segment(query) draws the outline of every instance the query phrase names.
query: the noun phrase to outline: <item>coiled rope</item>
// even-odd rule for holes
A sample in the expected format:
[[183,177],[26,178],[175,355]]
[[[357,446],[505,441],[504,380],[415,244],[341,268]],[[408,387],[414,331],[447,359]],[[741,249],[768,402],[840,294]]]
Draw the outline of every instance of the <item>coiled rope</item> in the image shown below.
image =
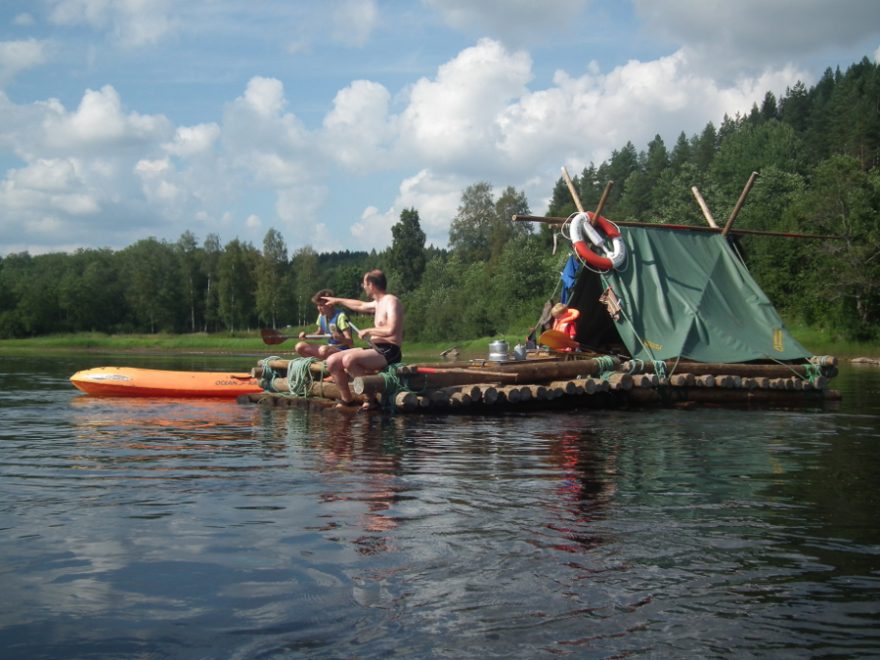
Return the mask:
[[614,372],[615,374],[615,361],[613,357],[609,356],[599,356],[594,358],[599,368],[599,378],[604,381],[607,381]]

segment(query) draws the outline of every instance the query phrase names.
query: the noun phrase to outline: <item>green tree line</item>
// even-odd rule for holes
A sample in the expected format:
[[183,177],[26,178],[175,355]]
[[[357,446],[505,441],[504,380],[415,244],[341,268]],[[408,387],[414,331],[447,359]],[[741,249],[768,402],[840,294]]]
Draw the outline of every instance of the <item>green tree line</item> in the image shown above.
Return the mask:
[[[241,332],[261,327],[311,324],[316,313],[309,298],[319,288],[331,288],[340,296],[359,297],[362,272],[379,267],[388,273],[390,289],[401,296],[407,311],[407,337],[417,340],[434,341],[523,331],[535,322],[544,301],[556,294],[568,243],[549,226],[510,221],[513,214],[530,214],[525,194],[509,186],[497,194],[488,182],[476,182],[465,189],[450,228],[448,250],[426,245],[417,208],[405,209],[392,229],[392,244],[382,251],[318,253],[308,245],[290,254],[280,233],[270,228],[260,248],[235,239],[225,245],[212,233],[201,242],[188,230],[174,243],[149,237],[119,251],[90,249],[34,256],[22,252],[0,258],[0,338],[21,337],[64,332]],[[828,69],[816,86],[794,85],[779,100],[770,92],[745,115],[728,116],[689,137],[683,131],[670,149],[658,135],[641,152],[629,141],[602,163],[587,166],[572,178],[585,208],[595,208],[607,181],[615,181],[603,212],[609,219],[704,226],[705,221],[690,189],[697,187],[720,224],[726,219],[753,170],[760,175],[736,221],[735,228],[828,235],[834,239],[814,240],[747,235],[735,242],[757,281],[788,320],[831,331],[840,338],[870,340],[880,336],[880,67],[866,58],[844,71]],[[546,215],[566,217],[576,209],[562,178],[554,185]]]

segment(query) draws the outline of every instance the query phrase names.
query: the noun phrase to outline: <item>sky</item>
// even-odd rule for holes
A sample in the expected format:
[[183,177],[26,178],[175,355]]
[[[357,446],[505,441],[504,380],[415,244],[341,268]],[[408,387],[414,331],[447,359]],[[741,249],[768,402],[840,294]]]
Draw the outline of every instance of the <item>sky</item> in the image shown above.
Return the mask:
[[281,233],[291,254],[307,245],[319,252],[385,249],[402,210],[416,208],[429,245],[447,247],[449,227],[467,186],[486,180],[498,196],[508,185],[526,194],[532,213],[543,214],[563,165],[574,176],[591,163],[600,164],[629,141],[640,151],[658,134],[671,150],[681,131],[691,138],[711,122],[746,113],[770,91],[779,98],[797,81],[813,86],[826,70],[880,57],[880,1],[867,0],[250,0],[0,0],[0,256],[26,251],[33,255],[86,248],[121,249],[147,237],[174,242],[187,230],[201,243],[212,232],[224,244],[236,238],[260,248],[270,228]]

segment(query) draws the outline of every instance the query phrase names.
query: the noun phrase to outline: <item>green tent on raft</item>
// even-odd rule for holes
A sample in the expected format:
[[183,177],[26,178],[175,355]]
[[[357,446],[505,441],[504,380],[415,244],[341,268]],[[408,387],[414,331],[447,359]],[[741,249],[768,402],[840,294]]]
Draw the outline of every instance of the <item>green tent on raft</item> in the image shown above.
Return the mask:
[[[714,363],[733,363],[755,361],[802,361],[812,355],[788,333],[774,307],[722,234],[658,225],[654,227],[620,227],[627,254],[621,269],[600,273],[582,267],[569,304],[581,310],[576,339],[589,348],[602,352],[628,354],[634,359],[653,360],[683,359]],[[609,298],[618,305],[620,310],[604,302]]]

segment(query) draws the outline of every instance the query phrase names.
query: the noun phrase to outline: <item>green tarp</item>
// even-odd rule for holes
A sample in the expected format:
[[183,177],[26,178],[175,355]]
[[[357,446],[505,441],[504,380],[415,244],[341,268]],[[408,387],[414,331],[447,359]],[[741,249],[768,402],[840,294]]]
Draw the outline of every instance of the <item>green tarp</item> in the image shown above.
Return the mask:
[[[619,340],[634,358],[648,360],[684,358],[703,362],[742,362],[756,360],[796,360],[809,357],[810,353],[790,336],[773,306],[723,237],[717,233],[659,228],[626,227],[621,230],[627,249],[627,259],[620,271],[612,271],[598,276],[584,269],[580,279],[593,278],[593,283],[581,287],[578,306],[587,314],[609,314],[593,297],[610,287],[619,300],[622,311],[618,320],[612,322]],[[590,345],[590,322],[579,325],[578,339]]]

